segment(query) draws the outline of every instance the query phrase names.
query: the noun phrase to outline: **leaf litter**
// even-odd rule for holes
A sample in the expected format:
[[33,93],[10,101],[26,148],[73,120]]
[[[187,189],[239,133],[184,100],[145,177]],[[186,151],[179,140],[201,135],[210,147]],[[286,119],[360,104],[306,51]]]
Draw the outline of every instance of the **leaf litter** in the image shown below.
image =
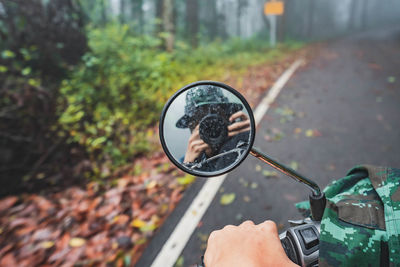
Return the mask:
[[[167,169],[165,164],[169,161],[163,153],[154,154],[152,159],[141,159],[140,165],[143,172],[135,175],[133,168],[132,174],[127,174],[118,179],[113,183],[103,185],[97,182],[90,182],[84,187],[70,187],[58,192],[49,192],[45,194],[26,194],[6,197],[0,200],[0,266],[18,266],[28,262],[30,266],[37,265],[47,265],[58,266],[67,264],[76,265],[90,265],[109,264],[120,266],[127,263],[134,266],[149,239],[159,227],[181,198],[184,188],[193,182],[193,178],[184,174],[171,166]],[[156,168],[162,165],[163,174],[158,173]]]

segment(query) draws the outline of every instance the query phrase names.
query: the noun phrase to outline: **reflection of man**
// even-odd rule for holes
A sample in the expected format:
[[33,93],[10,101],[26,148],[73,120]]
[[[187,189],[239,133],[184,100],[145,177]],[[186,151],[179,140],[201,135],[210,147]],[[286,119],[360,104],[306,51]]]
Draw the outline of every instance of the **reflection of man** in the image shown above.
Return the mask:
[[[179,128],[189,128],[191,132],[186,153],[182,160],[184,164],[189,167],[202,162],[221,153],[229,151],[241,144],[247,144],[249,139],[250,122],[248,117],[242,110],[244,105],[237,103],[231,103],[223,94],[222,89],[215,86],[207,85],[192,88],[188,92],[186,96],[185,115],[179,119],[176,125]],[[225,167],[234,162],[237,157],[237,153],[229,153],[212,163],[210,162],[197,169],[205,171],[214,171]]]

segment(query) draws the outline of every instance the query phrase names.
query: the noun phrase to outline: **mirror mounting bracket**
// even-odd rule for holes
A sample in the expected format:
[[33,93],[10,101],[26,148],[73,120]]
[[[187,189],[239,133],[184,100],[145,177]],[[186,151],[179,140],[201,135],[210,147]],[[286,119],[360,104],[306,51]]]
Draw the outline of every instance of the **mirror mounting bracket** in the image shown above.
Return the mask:
[[270,157],[253,146],[250,151],[250,154],[267,164],[281,172],[297,181],[306,185],[313,193],[309,196],[311,213],[312,213],[312,218],[317,221],[321,221],[326,202],[325,194],[321,191],[318,185],[313,181],[305,177],[294,170],[280,163],[276,160]]

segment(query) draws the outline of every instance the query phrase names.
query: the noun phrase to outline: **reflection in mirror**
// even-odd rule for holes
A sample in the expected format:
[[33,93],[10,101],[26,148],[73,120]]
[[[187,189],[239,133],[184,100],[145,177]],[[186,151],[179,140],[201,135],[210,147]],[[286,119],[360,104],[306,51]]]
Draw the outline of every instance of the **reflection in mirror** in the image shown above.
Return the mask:
[[211,84],[202,84],[188,89],[181,92],[170,104],[164,115],[163,126],[163,136],[166,147],[169,153],[181,167],[193,173],[205,176],[216,175],[227,171],[235,167],[248,153],[253,138],[251,125],[255,125],[250,118],[252,115],[251,111],[247,110],[248,105],[243,103],[235,94],[224,88]]

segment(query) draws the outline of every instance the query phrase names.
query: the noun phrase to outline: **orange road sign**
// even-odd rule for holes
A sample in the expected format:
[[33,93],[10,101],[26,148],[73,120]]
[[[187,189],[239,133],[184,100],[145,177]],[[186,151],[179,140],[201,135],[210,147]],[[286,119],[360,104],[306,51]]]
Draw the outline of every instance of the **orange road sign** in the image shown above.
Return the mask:
[[284,12],[284,5],[283,1],[268,1],[270,2],[266,2],[264,6],[264,14],[267,15],[282,15]]

